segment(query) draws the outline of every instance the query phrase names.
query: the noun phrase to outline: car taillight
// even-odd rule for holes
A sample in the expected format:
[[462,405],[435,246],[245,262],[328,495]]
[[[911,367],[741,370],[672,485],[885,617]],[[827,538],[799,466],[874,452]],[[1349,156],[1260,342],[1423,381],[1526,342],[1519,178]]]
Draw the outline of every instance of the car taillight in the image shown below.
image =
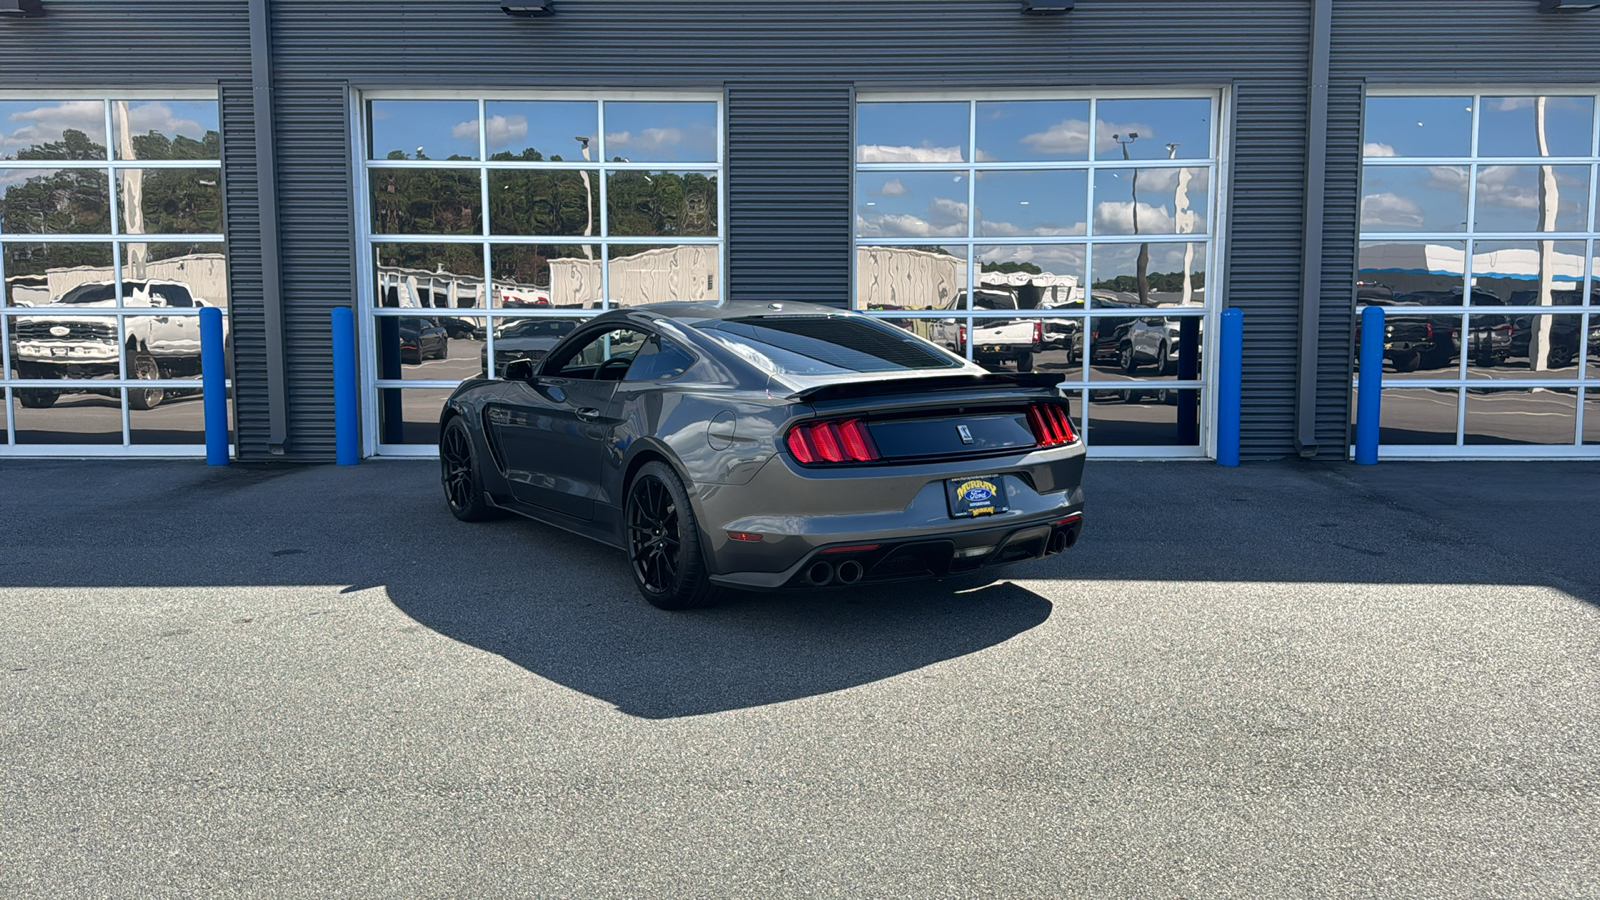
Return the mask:
[[1431,323],[1425,323],[1425,336],[1429,339],[1433,339],[1433,327]]
[[881,457],[863,421],[859,419],[847,419],[797,424],[789,431],[786,441],[788,448],[797,461],[804,464],[878,461]]
[[959,345],[965,347],[967,340],[966,325],[958,325],[958,341]]
[[1042,322],[1036,320],[1033,324],[1033,341],[1036,343],[1043,343],[1043,329]]
[[1071,443],[1077,439],[1071,422],[1066,410],[1061,405],[1054,403],[1034,403],[1027,408],[1027,416],[1030,427],[1036,439],[1036,444],[1041,447],[1048,447]]

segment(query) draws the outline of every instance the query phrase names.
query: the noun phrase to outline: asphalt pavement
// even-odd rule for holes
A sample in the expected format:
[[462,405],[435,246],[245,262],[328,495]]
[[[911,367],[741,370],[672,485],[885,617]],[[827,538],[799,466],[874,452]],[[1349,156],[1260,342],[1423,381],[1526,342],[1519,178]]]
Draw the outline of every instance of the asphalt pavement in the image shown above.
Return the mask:
[[980,587],[927,584],[815,594],[740,596],[715,609],[672,615],[637,597],[620,553],[529,521],[460,524],[446,512],[431,462],[208,468],[195,461],[0,461],[0,897],[1600,897],[1600,464],[1586,463],[1178,464],[1090,462],[1086,531],[1078,548]]

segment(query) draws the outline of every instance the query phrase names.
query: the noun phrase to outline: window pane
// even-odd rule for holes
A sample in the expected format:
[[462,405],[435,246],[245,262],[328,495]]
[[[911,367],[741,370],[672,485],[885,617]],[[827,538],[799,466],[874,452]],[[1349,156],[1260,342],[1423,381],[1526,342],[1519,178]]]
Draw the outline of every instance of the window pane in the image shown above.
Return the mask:
[[832,316],[794,317],[707,320],[695,326],[767,372],[801,375],[825,375],[847,372],[888,372],[921,369],[958,368],[963,364],[888,323],[856,317]]
[[383,160],[426,159],[440,160],[451,159],[469,160],[479,158],[478,105],[476,101],[438,100],[383,100],[370,103],[371,158]]
[[[4,252],[5,293],[4,301],[7,306],[41,306],[60,301],[74,288],[89,282],[110,285],[113,279],[112,250],[110,243],[8,243],[0,244],[0,252]],[[89,299],[81,293],[70,298],[72,302],[83,302]]]
[[599,172],[578,171],[493,169],[488,171],[490,224],[491,233],[499,235],[597,235],[599,231]]
[[946,163],[967,161],[969,138],[969,104],[962,102],[898,102],[894,103],[861,103],[857,105],[856,126],[857,139],[856,160],[862,163]]
[[1361,209],[1361,228],[1368,232],[1462,232],[1466,230],[1467,208],[1467,170],[1459,167],[1443,166],[1381,166],[1369,165],[1364,167]]
[[[1474,286],[1474,303],[1479,302],[1478,294],[1492,294],[1503,305],[1582,305],[1581,290],[1583,280],[1585,243],[1579,241],[1557,242],[1523,242],[1478,240],[1474,245],[1471,274]],[[1541,285],[1541,271],[1550,273],[1549,285]]]
[[1474,315],[1469,318],[1468,354],[1473,364],[1468,371],[1469,378],[1576,378],[1584,350],[1581,315]]
[[605,154],[612,161],[623,160],[635,162],[696,162],[713,163],[717,161],[717,104],[710,102],[613,101],[605,103],[604,112],[606,125]]
[[977,161],[1086,160],[1089,155],[1089,103],[1081,100],[1066,100],[981,102],[977,104]]
[[1571,388],[1526,390],[1472,388],[1467,391],[1464,439],[1466,445],[1541,444],[1573,444],[1575,435],[1577,391]]
[[375,266],[375,308],[444,308],[483,307],[483,250],[480,244],[381,243],[373,246]]
[[1465,250],[1464,242],[1439,242],[1426,243],[1370,242],[1361,243],[1358,261],[1357,302],[1387,305],[1391,302],[1414,305],[1461,305],[1463,301]]
[[386,379],[459,381],[476,375],[482,368],[477,346],[466,346],[450,339],[450,332],[438,316],[377,317],[374,324],[379,377]]
[[857,172],[856,183],[856,236],[871,238],[962,238],[968,235],[967,178],[964,173],[938,172],[872,172]]
[[1587,445],[1600,445],[1600,387],[1594,387],[1587,390],[1584,409],[1583,443]]
[[1087,250],[1084,244],[997,245],[976,247],[979,286],[1008,290],[1015,295],[1018,309],[1082,309]]
[[1105,169],[1096,172],[1094,230],[1099,235],[1204,233],[1207,229],[1207,195],[1209,171],[1201,168]]
[[1096,156],[1101,160],[1126,158],[1137,159],[1208,159],[1211,155],[1211,101],[1207,99],[1102,100],[1097,103]]
[[[1022,318],[1018,319],[984,317],[972,319],[958,330],[954,347],[947,347],[960,355],[967,355],[967,344],[971,345],[971,359],[993,371],[1041,372],[1059,376],[1065,380],[1082,381],[1083,319],[1074,317]],[[937,340],[935,342],[948,345],[949,341]]]
[[697,172],[671,172],[607,171],[608,232],[611,236],[636,237],[716,236],[718,228],[717,179],[715,175]]
[[220,160],[219,106],[215,100],[199,101],[160,100],[156,101],[112,101],[113,130],[117,138],[115,157],[120,160]]
[[486,103],[488,149],[492,160],[560,160],[571,161],[589,158],[594,153],[584,154],[584,150],[598,136],[598,104],[593,101],[491,101]]
[[0,101],[0,160],[107,160],[107,146],[104,102],[96,100],[60,101],[38,100]]
[[1399,389],[1385,389],[1381,392],[1380,443],[1386,445],[1454,445],[1456,441],[1458,406],[1458,388]]
[[720,297],[719,247],[713,245],[650,246],[611,245],[607,250],[610,306],[615,307],[670,301],[714,302]]
[[[203,445],[205,441],[205,429],[203,395],[199,389],[181,391],[168,390],[159,406],[150,410],[131,409],[129,414],[130,430],[130,443],[137,445]],[[229,399],[227,418],[230,443],[232,439],[233,404]]]
[[451,391],[447,389],[411,389],[379,389],[379,441],[384,444],[437,445],[439,434],[439,416]]
[[1592,97],[1524,97],[1482,97],[1478,151],[1480,156],[1489,157],[1588,156],[1592,153],[1594,101]]
[[1471,151],[1472,97],[1464,96],[1451,97],[1369,97],[1366,102],[1364,155],[1369,158],[1400,157],[1467,157]]
[[[1411,312],[1408,308],[1413,302],[1403,300],[1397,303],[1378,303],[1385,306],[1384,379],[1400,381],[1422,379],[1454,378],[1458,376],[1464,319],[1459,315]],[[1355,362],[1359,367],[1360,347],[1358,340],[1354,348]]]
[[996,237],[1082,235],[1086,233],[1087,209],[1087,172],[1080,170],[1042,170],[1038,171],[999,171],[979,172],[976,177],[977,213],[977,235]]
[[0,168],[0,234],[59,234],[110,233],[110,197],[108,176],[104,169],[74,169]]
[[601,304],[601,251],[599,245],[534,243],[530,244],[496,244],[491,246],[491,269],[494,280],[494,308],[517,309],[598,309]]
[[1479,168],[1477,185],[1475,227],[1477,231],[1525,232],[1564,231],[1584,231],[1589,227],[1589,168],[1585,166],[1491,166]]
[[859,246],[856,251],[856,308],[866,310],[909,310],[964,308],[967,279],[966,247],[962,246],[897,247]]
[[374,234],[440,234],[453,235],[480,234],[482,230],[480,171],[457,169],[386,169],[369,170],[372,195],[372,229]]
[[503,376],[507,363],[521,359],[537,362],[543,359],[556,344],[582,324],[583,319],[578,318],[541,316],[529,318],[497,319],[494,334],[495,376]]
[[1205,303],[1205,244],[1192,242],[1149,242],[1136,244],[1100,244],[1093,247],[1092,266],[1095,294],[1092,302],[1129,303],[1146,306],[1158,304],[1199,305]]
[[15,388],[12,415],[17,445],[63,444],[68,445],[122,445],[121,389],[99,388],[81,382],[49,388]]
[[220,174],[217,169],[142,169],[118,169],[118,213],[122,232],[128,234],[177,234],[220,233],[222,229]]
[[1087,437],[1090,446],[1197,446],[1199,442],[1198,415],[1200,391],[1195,389],[1177,389],[1161,386],[1140,390],[1090,390]]
[[[14,377],[24,379],[77,380],[119,377],[121,349],[115,316],[47,314],[18,316],[10,320],[10,356]],[[68,294],[63,311],[108,306],[114,303],[114,286],[107,282],[91,281],[82,284]],[[40,408],[54,399],[47,392],[33,391],[41,399]],[[79,304],[70,301],[82,295],[88,302]]]

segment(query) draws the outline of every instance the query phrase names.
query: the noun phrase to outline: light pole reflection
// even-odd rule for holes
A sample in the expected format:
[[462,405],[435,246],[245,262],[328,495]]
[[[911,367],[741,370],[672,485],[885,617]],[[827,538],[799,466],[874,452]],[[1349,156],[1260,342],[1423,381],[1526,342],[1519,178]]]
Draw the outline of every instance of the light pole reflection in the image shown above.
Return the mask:
[[[1138,294],[1141,305],[1147,305],[1149,300],[1148,270],[1149,258],[1148,242],[1141,242],[1136,264],[1136,281]],[[1132,175],[1132,222],[1134,234],[1140,234],[1138,214],[1137,186],[1139,174],[1139,169],[1135,168]],[[1128,145],[1139,138],[1138,132],[1129,132],[1126,137],[1120,134],[1114,134],[1112,139],[1120,145],[1125,162],[1130,159]]]

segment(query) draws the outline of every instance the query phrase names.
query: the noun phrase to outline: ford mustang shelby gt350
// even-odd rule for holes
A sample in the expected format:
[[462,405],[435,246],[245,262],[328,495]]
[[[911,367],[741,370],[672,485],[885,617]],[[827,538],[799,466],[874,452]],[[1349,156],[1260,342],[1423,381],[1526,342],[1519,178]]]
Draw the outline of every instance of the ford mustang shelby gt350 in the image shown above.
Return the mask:
[[511,511],[619,547],[628,554],[635,583],[648,601],[667,610],[707,605],[724,588],[759,590],[805,589],[951,575],[1051,555],[1074,545],[1082,525],[1081,476],[1085,452],[1055,375],[991,373],[895,325],[830,307],[777,303],[719,305],[668,303],[614,310],[586,321],[537,361],[514,360],[500,378],[471,378],[456,389],[441,412],[440,455],[444,491],[452,514],[469,522]]

